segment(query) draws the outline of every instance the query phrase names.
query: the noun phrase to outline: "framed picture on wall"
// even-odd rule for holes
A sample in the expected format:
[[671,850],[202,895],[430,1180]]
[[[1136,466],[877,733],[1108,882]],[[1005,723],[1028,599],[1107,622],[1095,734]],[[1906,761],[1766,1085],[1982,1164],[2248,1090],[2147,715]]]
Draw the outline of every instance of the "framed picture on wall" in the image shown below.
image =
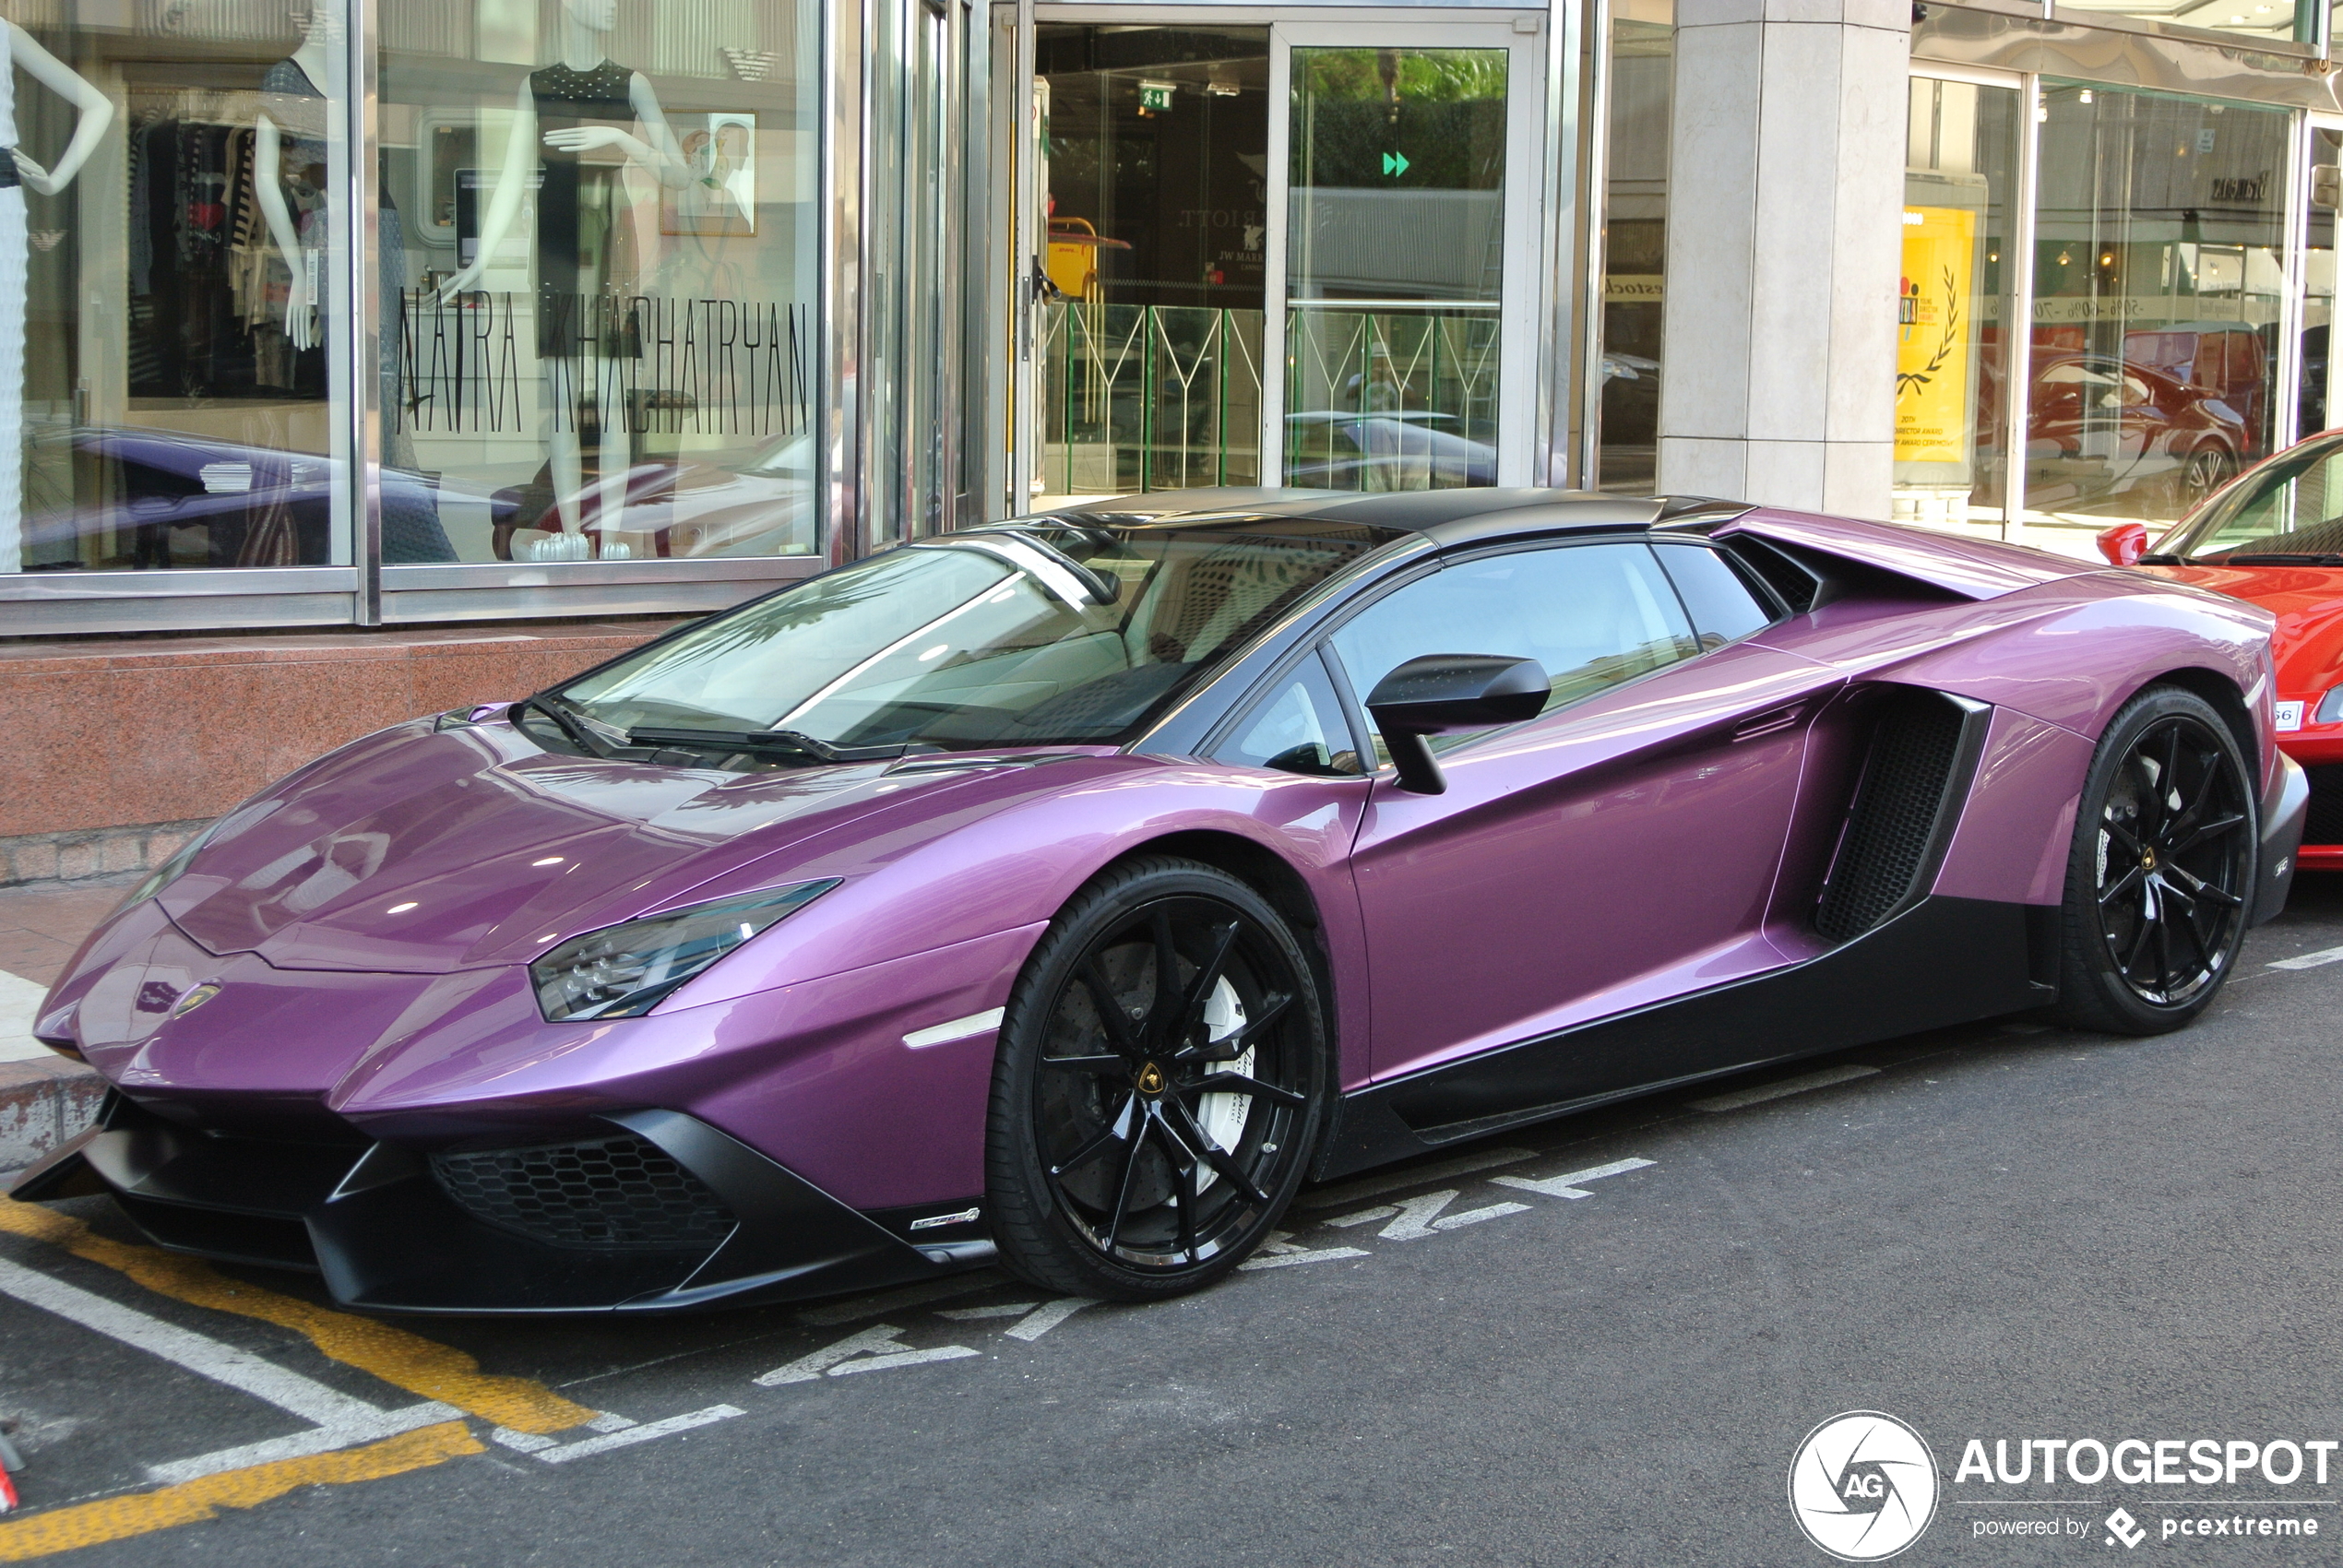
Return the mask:
[[672,125],[693,177],[682,187],[663,187],[660,199],[662,234],[712,237],[755,234],[757,207],[756,115],[751,113],[715,112],[673,116]]

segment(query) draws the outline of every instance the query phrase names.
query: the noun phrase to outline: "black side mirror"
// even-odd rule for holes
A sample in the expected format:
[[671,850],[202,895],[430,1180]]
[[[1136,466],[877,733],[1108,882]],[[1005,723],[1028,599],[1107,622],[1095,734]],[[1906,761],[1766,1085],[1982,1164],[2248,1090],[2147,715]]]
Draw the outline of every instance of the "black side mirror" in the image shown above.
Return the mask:
[[1488,655],[1438,654],[1413,658],[1384,676],[1365,701],[1397,769],[1400,788],[1427,795],[1445,792],[1445,778],[1423,736],[1522,722],[1540,714],[1551,694],[1550,678],[1536,660]]

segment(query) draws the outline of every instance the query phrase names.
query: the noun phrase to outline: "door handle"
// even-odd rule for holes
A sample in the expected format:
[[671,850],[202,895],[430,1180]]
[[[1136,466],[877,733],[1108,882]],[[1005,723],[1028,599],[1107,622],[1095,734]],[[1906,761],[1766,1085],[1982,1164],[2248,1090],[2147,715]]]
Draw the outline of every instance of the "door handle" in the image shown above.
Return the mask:
[[1802,718],[1805,706],[1802,701],[1745,719],[1732,730],[1730,739],[1733,744],[1773,734],[1794,727]]

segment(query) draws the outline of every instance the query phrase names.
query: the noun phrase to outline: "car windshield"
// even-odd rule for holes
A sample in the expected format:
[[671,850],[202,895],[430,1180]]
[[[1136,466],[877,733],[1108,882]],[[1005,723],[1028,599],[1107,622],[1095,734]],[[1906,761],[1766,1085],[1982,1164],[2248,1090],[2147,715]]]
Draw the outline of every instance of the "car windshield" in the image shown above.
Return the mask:
[[969,530],[891,550],[715,618],[565,686],[558,693],[570,711],[616,742],[637,729],[777,732],[824,748],[934,746],[949,750],[1120,742],[1206,676],[1311,589],[1400,533],[1304,519],[1256,518],[1204,526],[1082,517]]
[[2148,561],[2217,563],[2242,557],[2286,556],[2316,561],[2343,554],[2343,438],[2307,442],[2240,480],[2156,543]]

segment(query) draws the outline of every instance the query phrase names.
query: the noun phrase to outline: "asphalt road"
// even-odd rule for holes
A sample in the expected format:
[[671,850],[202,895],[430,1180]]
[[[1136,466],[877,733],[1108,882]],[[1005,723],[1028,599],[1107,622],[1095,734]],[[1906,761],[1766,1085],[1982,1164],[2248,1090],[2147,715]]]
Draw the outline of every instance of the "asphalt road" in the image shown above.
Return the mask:
[[[2343,1196],[2343,1089],[2335,1065],[2343,963],[2269,967],[2343,944],[2343,879],[2306,879],[2289,915],[2258,932],[2217,1010],[2189,1032],[2145,1041],[2079,1035],[2024,1020],[1920,1036],[1455,1150],[1444,1161],[1307,1193],[1283,1252],[1205,1295],[1148,1309],[1061,1303],[990,1275],[928,1301],[882,1298],[689,1321],[524,1325],[430,1320],[378,1344],[297,1278],[155,1268],[101,1202],[66,1206],[89,1229],[1,1236],[0,1412],[18,1418],[25,1511],[0,1520],[0,1562],[89,1541],[64,1560],[85,1564],[1821,1564],[1784,1492],[1801,1438],[1838,1411],[1886,1411],[1931,1443],[1944,1495],[1931,1526],[1897,1562],[2023,1563],[2134,1557],[2101,1521],[2126,1507],[2144,1559],[2327,1562],[2343,1552],[2343,1452],[2326,1483],[2274,1484],[2248,1465],[2236,1486],[1955,1482],[1967,1441],[2343,1439],[2335,1214]],[[204,1455],[312,1429],[286,1408],[306,1398],[389,1413],[415,1430],[325,1455],[182,1479]],[[241,1349],[257,1396],[184,1367]],[[88,1328],[91,1300],[133,1311],[128,1343]],[[24,1302],[44,1281],[77,1288],[65,1314]],[[2317,1538],[2253,1534],[2270,1516],[2323,1523]],[[2218,1515],[2246,1535],[2167,1535]],[[2011,1519],[2047,1520],[2058,1537],[2005,1535]],[[497,1432],[499,1415],[556,1431]]]

